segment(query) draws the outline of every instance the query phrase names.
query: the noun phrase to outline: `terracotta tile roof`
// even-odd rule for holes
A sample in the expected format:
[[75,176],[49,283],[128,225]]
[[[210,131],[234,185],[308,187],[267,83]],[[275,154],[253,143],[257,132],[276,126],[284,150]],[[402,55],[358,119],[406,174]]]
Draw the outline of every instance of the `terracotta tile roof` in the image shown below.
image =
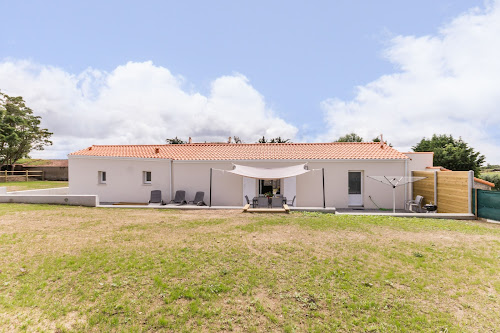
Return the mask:
[[474,177],[474,181],[480,183],[484,184],[491,187],[495,187],[495,184],[491,182],[478,178]]
[[68,167],[68,160],[66,159],[56,159],[48,160],[34,159],[30,161],[22,164],[25,167]]
[[151,145],[94,145],[85,149],[68,154],[74,156],[94,156],[121,157],[154,158],[180,160],[258,160],[267,159],[274,160],[289,159],[293,160],[336,159],[407,159],[407,156],[391,147],[385,145],[381,147],[380,143],[373,143],[290,143],[274,144],[270,143],[262,144],[220,144],[206,143]]

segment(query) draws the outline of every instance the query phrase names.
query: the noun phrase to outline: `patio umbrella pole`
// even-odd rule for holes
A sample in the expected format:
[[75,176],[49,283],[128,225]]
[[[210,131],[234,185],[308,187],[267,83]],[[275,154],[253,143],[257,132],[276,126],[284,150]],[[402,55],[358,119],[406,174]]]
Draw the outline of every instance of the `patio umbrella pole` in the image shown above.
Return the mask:
[[209,207],[211,207],[212,195],[212,168],[210,168],[210,184],[209,199]]

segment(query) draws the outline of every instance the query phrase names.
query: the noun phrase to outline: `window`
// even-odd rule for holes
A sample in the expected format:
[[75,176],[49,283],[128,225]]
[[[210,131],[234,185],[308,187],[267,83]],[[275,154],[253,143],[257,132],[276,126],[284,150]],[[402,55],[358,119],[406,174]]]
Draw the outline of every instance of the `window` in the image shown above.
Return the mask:
[[143,183],[146,184],[151,184],[152,176],[150,171],[143,171]]
[[98,183],[102,184],[106,184],[106,172],[104,171],[99,171],[98,174]]
[[280,194],[281,188],[280,190],[281,184],[281,180],[279,179],[275,179],[277,180],[259,180],[259,195],[263,195],[267,193],[272,193],[273,195],[278,194]]

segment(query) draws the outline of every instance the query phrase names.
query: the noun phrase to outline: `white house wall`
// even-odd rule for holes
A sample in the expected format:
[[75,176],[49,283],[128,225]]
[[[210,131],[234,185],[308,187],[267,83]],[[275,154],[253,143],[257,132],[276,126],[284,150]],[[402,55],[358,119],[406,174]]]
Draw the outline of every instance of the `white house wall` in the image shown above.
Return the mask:
[[[363,171],[363,202],[365,208],[376,208],[369,197],[370,195],[379,207],[392,208],[392,188],[374,180],[368,179],[366,175],[404,175],[405,167],[405,161],[354,161],[308,162],[309,169],[318,169],[325,168],[325,186],[326,206],[331,207],[344,208],[348,207],[348,171]],[[204,191],[207,204],[208,202],[210,175],[210,168],[228,170],[232,169],[232,162],[206,162],[174,161],[173,165],[174,181],[174,190],[185,190],[188,198],[194,197],[195,191]],[[242,206],[244,202],[242,177],[229,173],[213,170],[212,205]],[[323,207],[322,174],[319,169],[296,177],[296,197],[295,206],[302,207]],[[269,168],[295,165],[306,162],[295,161],[285,162],[251,161],[237,161],[238,164],[256,167],[264,167]],[[404,206],[404,187],[398,187],[396,191],[397,195],[397,208],[401,210]],[[287,182],[284,182],[284,192],[287,193]]]
[[[209,204],[210,180],[210,168],[228,170],[232,169],[232,162],[208,161],[175,161],[156,159],[126,159],[75,157],[70,155],[69,164],[70,194],[97,194],[102,202],[148,202],[151,190],[160,189],[165,201],[170,201],[171,195],[177,190],[186,190],[186,200],[193,200],[196,191],[205,191],[205,202]],[[405,175],[405,160],[381,161],[359,160],[361,161],[312,161],[308,163],[309,170],[325,168],[325,185],[326,207],[348,208],[348,171],[363,171],[363,202],[365,208],[376,208],[368,196],[370,196],[379,207],[392,208],[392,188],[365,176],[372,175]],[[214,170],[212,180],[212,206],[241,206],[245,203],[243,192],[244,183],[241,176]],[[323,207],[322,178],[322,171],[313,171],[296,177],[296,196],[295,207]],[[296,165],[308,161],[286,161],[282,162],[266,161],[235,161],[234,163],[256,167],[264,167],[269,168]],[[397,187],[397,208],[401,209],[404,205],[404,187]],[[152,171],[152,185],[143,185],[142,171]],[[107,184],[98,184],[98,171],[107,171]],[[170,165],[172,165],[173,182],[170,187]],[[282,191],[289,193],[286,180]],[[254,182],[255,194],[257,190],[257,182]]]
[[[163,201],[170,201],[170,160],[162,159],[143,159],[83,157],[73,156],[69,156],[69,194],[98,194],[100,202],[134,202],[141,203],[148,202],[150,198],[150,194],[152,190],[161,190]],[[152,177],[151,184],[143,184],[143,171],[152,171]],[[106,184],[100,184],[98,181],[98,171],[106,171]]]

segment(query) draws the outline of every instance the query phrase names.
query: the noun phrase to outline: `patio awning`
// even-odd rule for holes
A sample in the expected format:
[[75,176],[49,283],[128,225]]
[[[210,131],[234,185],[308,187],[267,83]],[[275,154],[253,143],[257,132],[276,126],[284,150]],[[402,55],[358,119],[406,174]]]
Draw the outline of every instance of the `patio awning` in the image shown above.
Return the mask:
[[267,180],[287,178],[297,176],[312,171],[305,169],[306,164],[302,164],[293,166],[273,168],[262,168],[245,166],[233,164],[234,166],[233,170],[225,171],[235,174],[251,178]]

